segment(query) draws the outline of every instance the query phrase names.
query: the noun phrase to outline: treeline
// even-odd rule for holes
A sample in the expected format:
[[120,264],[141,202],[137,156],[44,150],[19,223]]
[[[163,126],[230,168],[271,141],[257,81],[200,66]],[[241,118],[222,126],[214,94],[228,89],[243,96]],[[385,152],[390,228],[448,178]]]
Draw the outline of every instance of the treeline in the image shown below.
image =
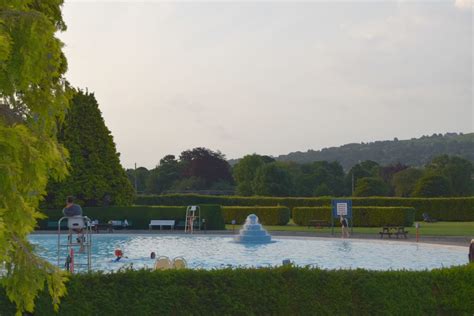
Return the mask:
[[398,140],[398,139],[365,143],[356,143],[348,144],[338,147],[325,148],[321,150],[309,150],[306,152],[295,152],[278,156],[275,160],[282,161],[293,161],[299,163],[309,163],[315,161],[339,161],[346,171],[356,164],[361,161],[370,160],[375,161],[383,165],[388,165],[399,162],[399,163],[416,167],[422,167],[429,163],[434,157],[447,154],[458,156],[474,162],[474,133],[463,134],[451,133],[445,134],[434,134],[430,136],[423,136],[420,138],[413,138],[409,140]]
[[361,196],[435,197],[452,196],[470,196],[474,194],[473,165],[470,161],[460,157],[444,155],[436,157],[422,168],[417,168],[399,163],[384,166],[369,160],[357,163],[346,173],[339,162],[320,161],[301,164],[293,162],[277,161],[271,157],[254,154],[245,156],[233,168],[228,164],[223,154],[204,148],[196,148],[182,153],[178,159],[171,155],[165,156],[157,167],[151,170],[141,167],[137,169],[128,169],[126,173],[138,193],[155,194],[189,192],[200,192],[208,190],[231,192],[241,196],[293,196],[306,197],[329,196]]

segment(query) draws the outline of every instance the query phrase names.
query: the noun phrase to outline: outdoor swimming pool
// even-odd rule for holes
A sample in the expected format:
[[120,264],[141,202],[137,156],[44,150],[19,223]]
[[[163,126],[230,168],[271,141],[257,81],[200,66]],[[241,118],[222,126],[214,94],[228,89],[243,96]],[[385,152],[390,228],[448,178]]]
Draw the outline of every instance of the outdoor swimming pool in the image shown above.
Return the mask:
[[[171,258],[181,256],[186,259],[190,268],[200,268],[207,269],[242,266],[247,267],[278,266],[285,259],[289,259],[299,266],[309,265],[326,269],[348,269],[363,268],[371,270],[383,270],[396,269],[421,270],[467,264],[467,248],[463,247],[422,244],[407,242],[367,240],[347,240],[323,238],[274,237],[272,243],[255,245],[235,243],[231,236],[173,235],[118,234],[93,235],[92,258],[93,270],[113,271],[132,263],[134,268],[152,267],[154,261],[148,258],[153,250],[158,256],[167,256]],[[57,235],[51,234],[30,235],[31,242],[38,246],[37,253],[56,265],[57,262]],[[113,263],[114,251],[117,247],[121,248],[127,258],[117,263]]]

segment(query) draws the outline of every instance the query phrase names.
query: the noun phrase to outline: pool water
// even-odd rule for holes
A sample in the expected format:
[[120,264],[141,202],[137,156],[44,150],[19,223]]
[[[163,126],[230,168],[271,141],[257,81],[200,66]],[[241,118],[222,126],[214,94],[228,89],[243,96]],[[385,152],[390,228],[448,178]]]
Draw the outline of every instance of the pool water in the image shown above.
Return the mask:
[[[261,267],[281,265],[283,259],[290,259],[295,265],[302,266],[309,265],[326,269],[351,269],[362,268],[372,270],[386,270],[393,269],[422,270],[467,264],[467,247],[420,244],[408,242],[366,240],[346,240],[329,238],[273,237],[274,242],[267,244],[243,244],[234,242],[231,236],[174,235],[104,234],[92,236],[92,270],[112,271],[131,264],[136,268],[152,268],[155,261],[149,258],[152,251],[158,256],[166,256],[172,258],[180,256],[185,258],[190,268],[199,268],[208,269],[230,267]],[[57,265],[57,235],[30,235],[31,242],[37,246],[37,254]],[[127,257],[117,263],[113,262],[115,248],[121,248]],[[63,265],[66,253],[62,253],[61,261]],[[76,255],[77,262],[81,260],[80,255]],[[65,235],[62,242],[66,243]]]

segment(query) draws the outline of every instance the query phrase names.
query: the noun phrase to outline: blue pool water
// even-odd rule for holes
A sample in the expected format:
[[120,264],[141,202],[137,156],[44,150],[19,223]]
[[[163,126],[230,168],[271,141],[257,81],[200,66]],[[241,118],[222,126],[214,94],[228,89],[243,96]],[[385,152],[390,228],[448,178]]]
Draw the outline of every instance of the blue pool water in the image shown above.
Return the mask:
[[[326,269],[348,269],[363,268],[373,270],[405,269],[412,270],[421,270],[467,264],[467,247],[444,246],[406,242],[366,240],[347,240],[324,238],[311,238],[283,237],[273,238],[274,243],[250,245],[237,243],[229,236],[222,237],[216,236],[111,234],[93,235],[92,260],[93,270],[99,270],[108,271],[117,270],[127,264],[133,264],[133,268],[152,267],[154,261],[148,258],[153,250],[158,256],[167,256],[171,258],[181,256],[186,259],[190,268],[201,268],[206,269],[221,268],[231,266],[256,267],[281,265],[283,259],[289,259],[299,266],[311,265]],[[39,234],[30,236],[31,242],[36,245],[38,254],[53,263],[57,264],[57,235],[47,235]],[[123,262],[113,263],[114,251],[117,247],[121,248],[127,258]]]

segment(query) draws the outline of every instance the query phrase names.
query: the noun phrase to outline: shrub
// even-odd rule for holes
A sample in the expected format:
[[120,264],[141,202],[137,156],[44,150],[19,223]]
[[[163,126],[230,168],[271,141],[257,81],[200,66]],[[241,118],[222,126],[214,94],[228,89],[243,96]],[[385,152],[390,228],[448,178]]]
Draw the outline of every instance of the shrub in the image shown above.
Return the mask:
[[[327,270],[289,267],[250,269],[199,270],[135,271],[107,274],[94,273],[73,275],[67,286],[68,294],[62,301],[58,315],[120,315],[125,312],[129,315],[239,315],[243,314],[258,315],[471,315],[474,307],[474,264],[453,268],[428,271],[382,271],[350,270]],[[53,310],[47,293],[42,292],[36,301],[35,315],[56,315]],[[14,315],[14,307],[8,300],[3,291],[0,291],[0,310],[3,315]]]
[[[353,207],[353,225],[361,227],[374,227],[387,225],[412,226],[414,222],[415,213],[415,209],[411,207]],[[330,222],[332,209],[331,207],[308,207],[300,208],[298,207],[293,210],[293,221],[300,226],[308,225],[310,220],[325,220]],[[334,218],[335,225],[339,225],[339,218]]]
[[232,207],[226,206],[222,208],[225,223],[230,224],[232,220],[236,220],[236,224],[243,224],[246,218],[249,214],[253,214],[257,215],[261,223],[265,225],[285,225],[289,222],[290,216],[290,210],[286,207],[281,206],[273,207]]
[[[136,204],[147,205],[182,205],[205,204],[216,204],[224,206],[286,206],[291,210],[296,207],[308,207],[331,206],[331,197],[306,198],[294,197],[260,197],[256,196],[252,197],[232,196],[214,196],[190,194],[175,194],[173,195],[142,195],[137,197]],[[354,206],[382,206],[386,207],[399,206],[413,207],[417,210],[415,216],[416,220],[422,220],[422,215],[425,211],[431,216],[439,220],[448,221],[474,221],[474,197],[425,198],[376,197],[357,197],[351,198]]]
[[[121,220],[126,219],[133,224],[132,228],[137,229],[147,229],[151,219],[160,220],[177,220],[175,221],[185,220],[186,206],[132,206],[130,207],[87,207],[83,209],[84,215],[92,219],[96,219],[103,223],[112,220]],[[201,219],[206,219],[206,228],[212,230],[221,230],[225,228],[221,209],[219,205],[200,205],[201,211]],[[38,222],[41,229],[47,228],[47,221],[56,221],[63,216],[61,210],[48,210],[43,212],[49,217]]]

